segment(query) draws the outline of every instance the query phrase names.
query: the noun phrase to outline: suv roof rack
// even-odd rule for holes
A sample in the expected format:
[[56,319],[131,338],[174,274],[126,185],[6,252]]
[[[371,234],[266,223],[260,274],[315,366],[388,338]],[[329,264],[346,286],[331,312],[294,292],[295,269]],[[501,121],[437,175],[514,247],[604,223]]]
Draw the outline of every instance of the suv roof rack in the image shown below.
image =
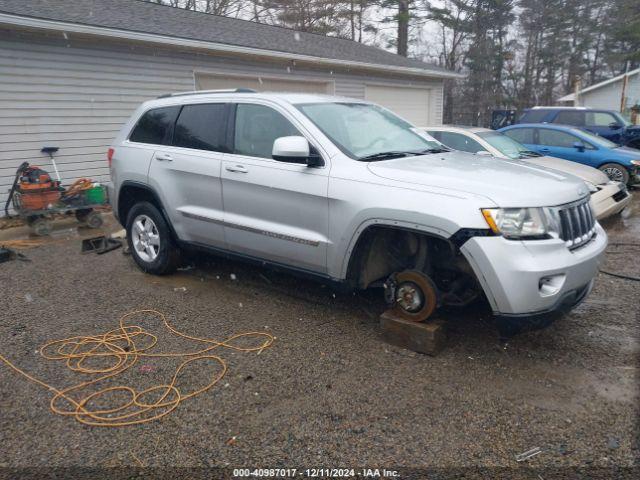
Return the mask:
[[536,106],[532,107],[533,110],[550,109],[555,109],[562,110],[560,109],[570,110],[574,109],[575,110],[586,110],[587,108],[588,107],[580,106]]
[[197,95],[211,94],[224,93],[257,93],[257,91],[249,88],[237,88],[233,89],[227,89],[205,90],[201,90],[182,92],[164,94],[157,97],[158,99],[174,97],[180,96]]

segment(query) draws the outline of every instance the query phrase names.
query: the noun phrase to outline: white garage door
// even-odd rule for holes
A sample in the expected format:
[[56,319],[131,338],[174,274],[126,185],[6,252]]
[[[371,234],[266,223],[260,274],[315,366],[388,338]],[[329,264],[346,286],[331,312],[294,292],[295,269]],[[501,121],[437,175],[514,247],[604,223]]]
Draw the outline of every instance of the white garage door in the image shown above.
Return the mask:
[[370,85],[366,85],[365,96],[366,100],[376,103],[392,111],[417,126],[426,126],[430,125],[432,116],[430,110],[430,89]]
[[201,90],[230,89],[239,88],[249,88],[258,91],[274,91],[304,93],[320,93],[325,94],[333,92],[333,84],[329,82],[324,82],[300,80],[281,79],[255,76],[238,76],[216,75],[196,73],[196,89]]

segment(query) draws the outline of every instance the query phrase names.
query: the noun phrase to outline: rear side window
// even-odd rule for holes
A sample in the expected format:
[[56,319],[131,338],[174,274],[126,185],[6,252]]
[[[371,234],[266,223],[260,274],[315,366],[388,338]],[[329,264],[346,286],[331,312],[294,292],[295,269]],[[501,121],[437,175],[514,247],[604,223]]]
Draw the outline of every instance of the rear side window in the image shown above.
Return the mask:
[[160,145],[166,143],[168,133],[173,123],[180,108],[179,106],[174,106],[149,110],[142,116],[133,130],[128,140],[134,142]]
[[442,142],[444,145],[456,150],[473,153],[485,150],[478,142],[462,134],[449,132],[441,132],[441,136],[438,140]]
[[225,104],[220,103],[218,104],[208,104],[186,105],[183,107],[177,120],[173,137],[173,145],[177,147],[189,148],[210,151],[224,152],[229,150],[225,148],[226,125]]
[[568,125],[581,126],[585,125],[585,116],[584,112],[580,111],[560,111],[557,115],[553,122],[557,124],[564,124]]
[[235,131],[235,148],[234,153],[244,155],[271,159],[274,141],[279,137],[290,136],[301,136],[297,129],[280,113],[269,107],[251,104],[237,104]]
[[549,111],[547,110],[531,110],[524,113],[522,117],[520,118],[519,123],[541,123],[546,116],[548,115]]
[[504,134],[517,141],[524,144],[534,144],[534,129],[530,128],[515,128],[504,132]]

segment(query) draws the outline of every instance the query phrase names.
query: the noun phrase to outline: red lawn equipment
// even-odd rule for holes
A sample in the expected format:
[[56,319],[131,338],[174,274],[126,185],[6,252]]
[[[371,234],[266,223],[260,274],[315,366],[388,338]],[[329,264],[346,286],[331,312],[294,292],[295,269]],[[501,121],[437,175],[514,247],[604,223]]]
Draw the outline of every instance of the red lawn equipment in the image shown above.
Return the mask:
[[22,163],[18,169],[5,206],[5,215],[9,217],[9,209],[12,204],[18,215],[26,219],[29,224],[38,235],[47,235],[51,230],[50,216],[55,213],[69,213],[74,212],[78,220],[93,228],[97,228],[102,225],[102,219],[99,213],[93,210],[94,207],[104,206],[107,202],[105,188],[88,179],[80,179],[67,189],[61,186],[61,179],[53,156],[59,149],[55,147],[44,147],[40,152],[48,154],[57,178],[53,180],[47,172],[38,166],[33,166],[26,162]]

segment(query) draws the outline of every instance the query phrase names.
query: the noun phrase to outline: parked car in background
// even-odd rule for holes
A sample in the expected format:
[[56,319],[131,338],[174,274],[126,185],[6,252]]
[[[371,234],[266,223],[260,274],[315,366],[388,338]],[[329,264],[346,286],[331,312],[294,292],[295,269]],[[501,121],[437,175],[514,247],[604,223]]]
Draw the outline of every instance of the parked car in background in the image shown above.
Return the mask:
[[622,182],[626,184],[633,184],[639,181],[638,174],[640,170],[640,150],[620,146],[606,139],[575,127],[568,126],[541,124],[517,124],[500,129],[499,131],[521,143],[529,149],[541,154],[561,158],[597,168],[605,173],[612,180]]
[[627,205],[632,200],[625,183],[610,180],[605,173],[592,167],[554,157],[544,156],[532,150],[503,133],[480,127],[440,126],[425,128],[427,133],[446,146],[458,150],[480,154],[489,154],[497,158],[523,160],[527,162],[577,176],[586,182],[591,193],[591,199],[595,214],[599,220],[620,213]]
[[354,289],[378,287],[397,316],[413,321],[424,321],[440,305],[464,305],[483,297],[487,299],[505,335],[526,326],[542,327],[583,300],[590,292],[607,243],[607,235],[594,217],[586,184],[575,177],[564,178],[551,170],[447,149],[410,124],[381,107],[366,101],[310,94],[250,93],[245,90],[175,94],[144,103],[123,126],[108,153],[111,174],[110,197],[114,213],[126,229],[132,257],[144,272],[166,275],[178,266],[182,249],[202,249],[295,271]]
[[617,144],[628,146],[634,148],[640,148],[640,126],[634,125],[618,112],[611,110],[594,109],[583,107],[534,107],[525,110],[517,123],[545,123],[576,126],[603,137]]

